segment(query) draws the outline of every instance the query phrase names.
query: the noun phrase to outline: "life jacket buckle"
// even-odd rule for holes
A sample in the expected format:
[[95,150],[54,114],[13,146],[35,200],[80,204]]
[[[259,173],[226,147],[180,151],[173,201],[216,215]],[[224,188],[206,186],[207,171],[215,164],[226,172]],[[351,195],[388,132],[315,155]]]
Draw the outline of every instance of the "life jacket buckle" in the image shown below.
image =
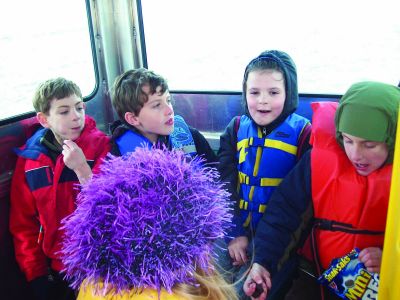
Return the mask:
[[333,230],[333,226],[334,222],[333,220],[323,219],[317,219],[316,226],[321,229],[326,230]]

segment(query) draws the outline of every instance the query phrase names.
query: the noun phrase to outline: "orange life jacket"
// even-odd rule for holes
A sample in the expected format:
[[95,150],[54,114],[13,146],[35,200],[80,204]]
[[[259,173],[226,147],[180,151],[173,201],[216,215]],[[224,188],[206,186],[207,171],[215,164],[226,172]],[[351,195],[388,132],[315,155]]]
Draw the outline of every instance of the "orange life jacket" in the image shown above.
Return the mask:
[[316,252],[319,256],[319,263],[325,270],[333,259],[345,255],[357,246],[360,250],[367,247],[383,247],[384,235],[391,180],[392,165],[386,165],[367,176],[360,176],[335,139],[335,124],[334,119],[337,103],[330,102],[312,103],[313,112],[313,123],[311,141],[313,147],[311,157],[312,195],[316,224],[313,235]]

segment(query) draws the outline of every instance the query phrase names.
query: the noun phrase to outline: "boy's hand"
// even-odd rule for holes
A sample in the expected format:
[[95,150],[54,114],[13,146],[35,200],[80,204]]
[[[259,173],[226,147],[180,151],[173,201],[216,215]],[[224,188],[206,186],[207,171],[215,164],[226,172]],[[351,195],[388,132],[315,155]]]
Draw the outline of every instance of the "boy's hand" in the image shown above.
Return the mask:
[[83,184],[91,178],[92,174],[90,167],[87,163],[86,158],[81,148],[74,142],[70,140],[64,140],[63,149],[62,153],[64,162],[66,166],[75,172],[81,184]]
[[373,272],[378,273],[380,272],[382,257],[382,251],[380,248],[376,247],[368,247],[370,248],[365,248],[359,252],[359,260],[364,264],[367,269],[368,272]]
[[236,266],[244,265],[248,260],[247,253],[246,251],[248,246],[248,238],[245,236],[239,236],[231,241],[228,246],[228,248],[229,254],[233,261],[233,265]]
[[[265,268],[258,264],[254,263],[243,285],[243,289],[246,295],[251,297],[251,299],[255,299],[262,300],[266,299],[268,292],[272,285],[271,282],[271,278],[269,272]],[[257,284],[261,290],[262,289],[261,293],[254,297],[253,296],[257,288]]]

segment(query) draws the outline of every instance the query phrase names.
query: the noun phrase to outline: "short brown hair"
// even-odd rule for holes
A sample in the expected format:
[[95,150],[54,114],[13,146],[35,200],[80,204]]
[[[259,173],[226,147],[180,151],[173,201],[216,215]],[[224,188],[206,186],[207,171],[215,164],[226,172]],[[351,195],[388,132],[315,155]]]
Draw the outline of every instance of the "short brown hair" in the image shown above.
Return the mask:
[[117,77],[113,85],[111,97],[114,108],[119,116],[120,120],[124,121],[125,112],[132,112],[137,116],[145,103],[148,101],[148,95],[142,91],[143,86],[149,85],[151,95],[155,93],[158,87],[162,87],[160,93],[164,94],[168,89],[167,81],[161,76],[151,71],[144,68],[138,68],[140,69],[130,70]]
[[33,105],[36,112],[41,112],[47,115],[50,109],[51,101],[54,99],[61,99],[73,95],[75,95],[82,99],[81,89],[73,82],[64,78],[58,77],[60,78],[50,79],[40,84],[35,93],[33,99]]

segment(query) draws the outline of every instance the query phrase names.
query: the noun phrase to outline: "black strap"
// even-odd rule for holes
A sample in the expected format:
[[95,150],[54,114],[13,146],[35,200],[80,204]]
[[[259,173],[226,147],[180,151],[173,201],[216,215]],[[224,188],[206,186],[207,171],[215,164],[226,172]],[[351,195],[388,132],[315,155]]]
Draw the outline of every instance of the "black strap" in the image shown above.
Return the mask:
[[298,145],[297,156],[296,154],[297,161],[300,160],[301,156],[303,155],[305,151],[304,149],[305,147],[309,147],[308,143],[305,141],[309,141],[309,139],[311,132],[312,127],[310,123],[307,123],[303,130],[303,131],[300,136]]
[[345,223],[339,222],[333,220],[323,219],[316,218],[314,221],[314,226],[319,229],[323,230],[334,231],[338,231],[353,234],[375,235],[383,235],[385,231],[375,231],[363,229],[358,229],[353,227],[352,224]]
[[237,145],[237,134],[239,129],[241,116],[237,116],[235,117],[234,126],[234,136],[235,138],[233,139],[234,143],[233,142],[232,146],[236,153]]
[[[311,238],[310,240],[311,244],[311,248],[314,262],[316,267],[317,275],[318,279],[321,276],[322,272],[322,268],[320,263],[320,259],[317,247],[316,246],[316,242],[315,231],[317,227],[316,228],[315,223],[311,231]],[[319,285],[320,293],[320,298],[321,300],[325,300],[325,296],[324,289],[322,285]]]
[[237,133],[239,129],[241,116],[236,116],[235,120],[234,129],[235,134],[237,135]]

